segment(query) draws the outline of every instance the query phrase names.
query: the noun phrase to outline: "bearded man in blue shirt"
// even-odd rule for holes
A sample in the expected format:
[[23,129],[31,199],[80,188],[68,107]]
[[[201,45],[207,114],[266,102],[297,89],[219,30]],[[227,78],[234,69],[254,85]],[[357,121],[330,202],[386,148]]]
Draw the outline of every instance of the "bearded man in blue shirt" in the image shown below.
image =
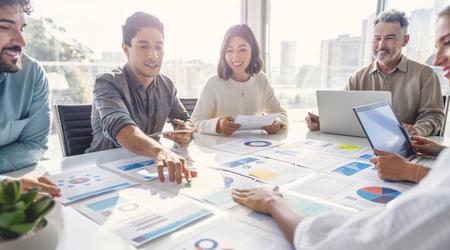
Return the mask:
[[25,45],[23,31],[26,25],[25,15],[30,14],[31,8],[29,0],[0,0],[0,173],[9,172],[37,163],[47,149],[48,137],[50,126],[49,92],[47,79],[43,68],[37,61],[23,53]]

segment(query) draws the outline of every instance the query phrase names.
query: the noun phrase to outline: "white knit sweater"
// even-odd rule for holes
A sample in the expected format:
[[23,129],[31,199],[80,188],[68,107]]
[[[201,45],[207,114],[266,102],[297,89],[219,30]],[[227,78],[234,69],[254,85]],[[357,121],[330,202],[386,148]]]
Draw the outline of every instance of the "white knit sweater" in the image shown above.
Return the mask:
[[192,119],[199,132],[207,134],[217,134],[216,129],[217,123],[220,117],[231,116],[235,118],[239,115],[259,115],[273,113],[280,113],[279,120],[287,126],[287,112],[281,107],[278,99],[275,94],[273,89],[270,85],[267,78],[264,73],[261,72],[251,77],[247,82],[238,82],[232,79],[226,80],[220,79],[217,75],[213,76],[208,79],[197,103],[194,111],[192,115]]

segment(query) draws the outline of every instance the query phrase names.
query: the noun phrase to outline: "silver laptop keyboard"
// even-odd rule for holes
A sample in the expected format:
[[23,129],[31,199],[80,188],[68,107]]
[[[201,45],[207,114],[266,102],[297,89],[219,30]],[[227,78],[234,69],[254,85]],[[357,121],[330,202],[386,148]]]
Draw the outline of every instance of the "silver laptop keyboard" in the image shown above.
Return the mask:
[[430,168],[434,162],[435,160],[435,158],[423,157],[415,157],[410,161],[413,163],[424,166]]

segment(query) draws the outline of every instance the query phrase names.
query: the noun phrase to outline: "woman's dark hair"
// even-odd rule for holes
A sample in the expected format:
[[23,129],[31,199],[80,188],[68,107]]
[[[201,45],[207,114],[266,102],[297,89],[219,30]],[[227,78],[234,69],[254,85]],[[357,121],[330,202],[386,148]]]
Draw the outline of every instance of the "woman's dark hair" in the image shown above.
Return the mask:
[[263,66],[264,62],[261,56],[261,52],[260,47],[256,39],[254,34],[248,25],[243,24],[233,26],[226,32],[221,48],[220,53],[220,57],[218,65],[217,72],[219,78],[226,80],[230,79],[232,74],[232,70],[225,60],[225,56],[230,40],[234,37],[240,37],[246,40],[249,44],[251,48],[251,59],[250,63],[246,69],[245,72],[250,74],[251,76],[255,74],[259,73]]
[[32,11],[33,10],[31,6],[30,0],[0,0],[0,7],[11,6],[20,5],[23,11],[23,12],[29,15]]
[[134,36],[143,28],[149,27],[154,28],[160,31],[164,38],[164,26],[162,22],[156,17],[150,14],[142,12],[137,12],[132,15],[128,17],[125,23],[122,27],[123,37],[123,41],[126,45],[131,46],[131,41]]

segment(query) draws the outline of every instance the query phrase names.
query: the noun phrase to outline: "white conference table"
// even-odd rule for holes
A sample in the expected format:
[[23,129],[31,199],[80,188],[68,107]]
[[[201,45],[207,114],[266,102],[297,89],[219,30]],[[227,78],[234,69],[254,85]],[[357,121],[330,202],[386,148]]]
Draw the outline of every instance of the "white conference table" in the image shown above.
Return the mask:
[[[58,234],[54,241],[55,249],[67,250],[74,249],[81,249],[85,250],[90,249],[136,249],[118,236],[92,221],[78,212],[69,205],[65,206],[58,204],[47,217],[56,227]],[[187,148],[179,146],[175,148],[176,152],[188,153],[188,158],[219,161],[236,155],[210,149],[211,146],[223,143],[240,138],[266,138],[278,140],[282,140],[287,142],[305,139],[311,139],[365,146],[369,146],[366,138],[349,137],[308,131],[304,122],[294,122],[290,124],[289,131],[275,135],[268,135],[259,131],[239,132],[230,137],[226,137],[195,134],[194,139]],[[72,170],[86,168],[97,167],[101,164],[113,161],[132,157],[134,154],[124,149],[113,149],[100,152],[80,155],[65,158],[61,160],[53,160],[43,161],[35,166],[30,167],[13,172],[9,175],[16,177],[31,176],[50,175]],[[192,228],[198,228],[212,220],[218,216],[227,216],[226,213],[218,213],[202,221],[191,226],[188,226],[176,232],[152,241],[147,244],[143,245],[141,249],[164,249],[167,242],[181,235]],[[162,138],[163,145],[173,148],[173,143]]]

